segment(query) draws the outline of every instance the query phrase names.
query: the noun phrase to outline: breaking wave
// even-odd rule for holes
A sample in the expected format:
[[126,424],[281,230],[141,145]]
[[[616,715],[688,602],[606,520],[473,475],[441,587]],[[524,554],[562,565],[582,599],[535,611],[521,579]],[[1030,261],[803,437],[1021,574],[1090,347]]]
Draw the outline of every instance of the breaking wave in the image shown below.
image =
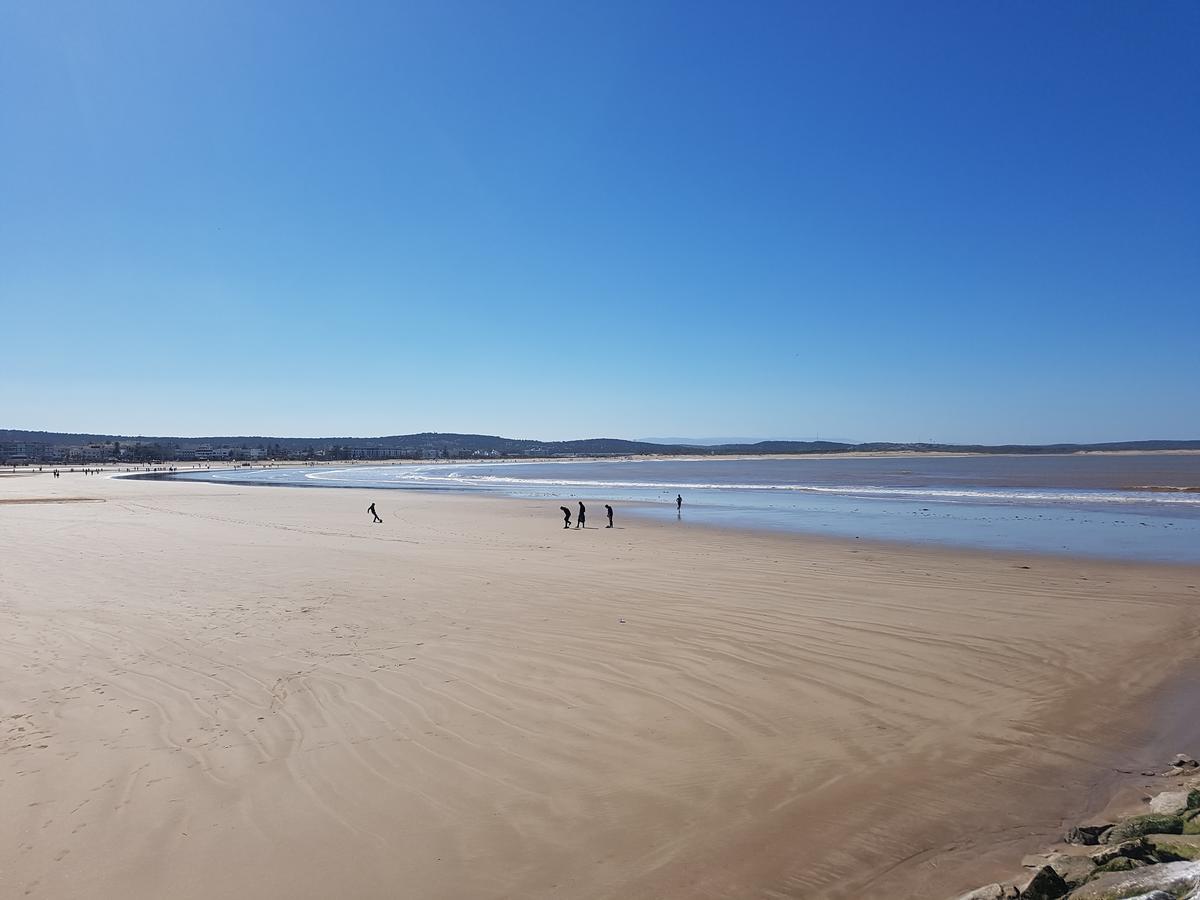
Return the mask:
[[673,492],[677,491],[772,492],[935,502],[956,502],[1041,505],[1058,504],[1149,505],[1167,507],[1200,507],[1200,496],[1190,492],[1145,488],[1137,490],[1087,490],[1083,489],[893,486],[861,484],[760,483],[679,481],[654,481],[566,477],[556,478],[503,475],[471,471],[474,466],[421,466],[356,467],[307,473],[303,476],[314,481],[377,485],[391,483],[412,487],[449,487],[471,490],[594,488],[598,489]]

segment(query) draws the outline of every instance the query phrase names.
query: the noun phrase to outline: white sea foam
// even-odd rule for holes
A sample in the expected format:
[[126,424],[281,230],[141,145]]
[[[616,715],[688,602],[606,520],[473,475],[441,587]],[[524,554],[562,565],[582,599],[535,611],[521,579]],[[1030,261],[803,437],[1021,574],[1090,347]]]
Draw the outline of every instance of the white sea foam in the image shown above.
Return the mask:
[[[496,464],[439,465],[421,466],[355,467],[306,473],[304,477],[312,480],[351,483],[405,482],[414,486],[437,486],[465,488],[577,488],[652,491],[707,491],[772,492],[938,502],[963,502],[1021,504],[1063,504],[1144,505],[1179,508],[1200,508],[1200,495],[1139,491],[1060,489],[989,488],[979,487],[965,488],[848,484],[826,485],[799,483],[768,483],[651,481],[585,478],[546,478],[476,473],[473,469],[489,467]],[[528,464],[506,462],[505,467]]]

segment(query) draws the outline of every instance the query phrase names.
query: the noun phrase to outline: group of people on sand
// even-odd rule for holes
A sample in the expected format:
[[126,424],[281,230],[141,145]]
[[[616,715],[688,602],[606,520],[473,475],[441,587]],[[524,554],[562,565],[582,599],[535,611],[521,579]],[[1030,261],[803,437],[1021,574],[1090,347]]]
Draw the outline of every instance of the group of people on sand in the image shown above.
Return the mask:
[[[575,528],[586,528],[586,506],[582,501],[578,501],[578,511]],[[571,520],[572,512],[568,506],[559,506],[564,516],[564,529],[570,529],[572,524]],[[605,528],[614,528],[614,512],[611,504],[604,504],[608,523]],[[383,521],[377,514],[375,503],[373,501],[366,510],[373,518],[372,524],[379,523]],[[683,500],[681,495],[677,495],[676,499],[677,509],[677,514],[681,514]]]
[[[578,513],[575,528],[586,528],[586,507],[582,501],[578,501]],[[559,506],[564,515],[564,529],[571,528],[571,510],[566,506]],[[613,520],[614,513],[611,505],[605,503],[606,514],[608,521],[607,528],[614,528]]]
[[[586,528],[586,507],[582,501],[578,501],[578,513],[576,519],[575,528]],[[608,523],[605,528],[614,528],[614,513],[611,504],[604,504]],[[571,510],[566,506],[559,506],[564,516],[564,529],[571,529]],[[676,499],[677,509],[677,514],[681,514],[683,500],[681,495],[677,495]]]

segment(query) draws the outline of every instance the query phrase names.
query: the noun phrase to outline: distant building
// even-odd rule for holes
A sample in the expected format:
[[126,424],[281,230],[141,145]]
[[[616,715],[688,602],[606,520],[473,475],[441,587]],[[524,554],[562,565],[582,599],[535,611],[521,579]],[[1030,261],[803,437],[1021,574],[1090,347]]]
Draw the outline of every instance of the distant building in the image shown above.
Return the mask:
[[66,461],[88,463],[103,462],[109,459],[112,454],[111,446],[106,444],[93,443],[83,446],[70,446],[63,448],[63,455]]
[[46,458],[47,445],[41,442],[15,441],[0,443],[0,461],[7,465],[25,465]]

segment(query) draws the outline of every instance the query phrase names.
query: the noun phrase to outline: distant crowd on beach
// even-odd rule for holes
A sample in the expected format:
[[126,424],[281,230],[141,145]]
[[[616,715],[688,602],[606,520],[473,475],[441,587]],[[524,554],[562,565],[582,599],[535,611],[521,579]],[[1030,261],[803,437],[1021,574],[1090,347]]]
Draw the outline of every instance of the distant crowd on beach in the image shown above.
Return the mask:
[[[174,472],[179,470],[174,466],[136,466],[118,468],[112,467],[108,469],[84,467],[79,468],[71,467],[66,471],[71,474],[96,475],[102,474],[106,471],[114,472],[132,472],[151,471]],[[60,468],[54,468],[50,473],[55,479],[60,477],[65,473]],[[42,474],[44,470],[43,466],[38,466],[37,473]],[[11,469],[15,475],[18,470],[15,464]],[[28,471],[32,471],[31,467]]]

